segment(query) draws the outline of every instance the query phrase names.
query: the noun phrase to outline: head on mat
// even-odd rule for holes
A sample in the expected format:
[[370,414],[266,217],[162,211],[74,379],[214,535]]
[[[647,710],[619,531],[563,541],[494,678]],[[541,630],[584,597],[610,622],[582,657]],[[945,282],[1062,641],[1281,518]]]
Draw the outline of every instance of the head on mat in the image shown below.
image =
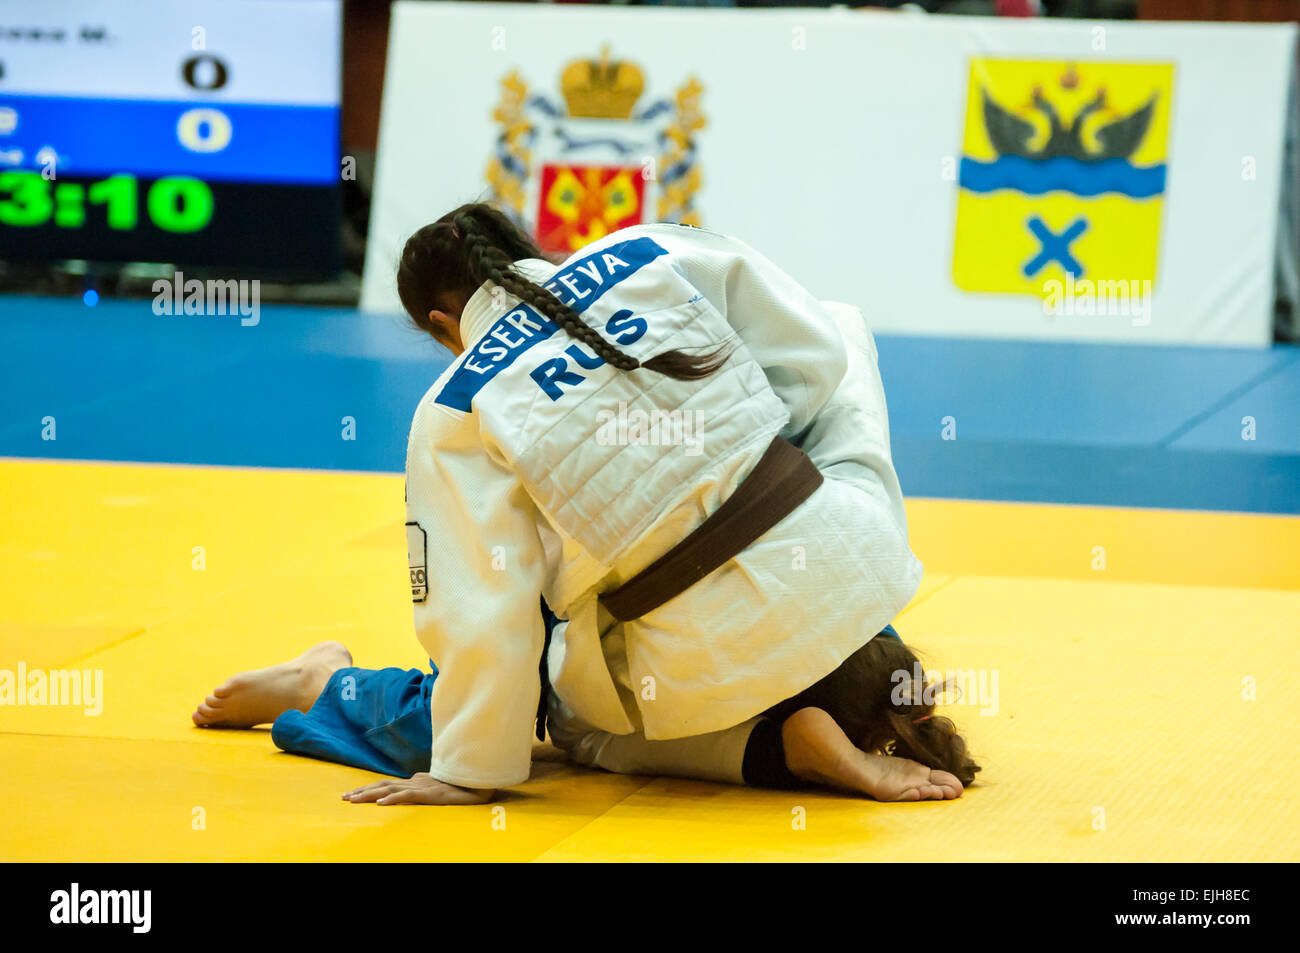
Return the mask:
[[924,700],[929,693],[920,693],[920,700],[898,691],[900,683],[911,684],[920,665],[917,656],[896,636],[881,634],[853,653],[837,669],[797,695],[773,707],[767,714],[781,722],[802,708],[818,708],[827,712],[855,745],[866,752],[885,753],[919,762],[930,768],[947,771],[956,776],[965,787],[971,784],[981,767],[971,758],[965,741],[949,718],[934,714],[935,704]]

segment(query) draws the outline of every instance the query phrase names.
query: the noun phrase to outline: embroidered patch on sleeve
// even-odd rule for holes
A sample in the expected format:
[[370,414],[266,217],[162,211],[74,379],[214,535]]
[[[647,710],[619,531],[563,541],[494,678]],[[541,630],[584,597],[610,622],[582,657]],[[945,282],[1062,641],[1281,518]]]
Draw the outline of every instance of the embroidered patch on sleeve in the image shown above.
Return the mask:
[[424,602],[427,597],[427,535],[417,522],[405,523],[406,529],[412,598],[413,602]]

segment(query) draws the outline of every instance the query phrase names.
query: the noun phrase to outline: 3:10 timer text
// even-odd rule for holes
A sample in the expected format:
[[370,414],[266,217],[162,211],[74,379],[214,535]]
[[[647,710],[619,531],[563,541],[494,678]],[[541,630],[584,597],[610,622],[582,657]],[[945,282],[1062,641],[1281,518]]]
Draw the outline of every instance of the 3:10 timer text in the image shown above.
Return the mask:
[[[136,229],[140,216],[138,179],[133,175],[116,175],[86,184],[48,180],[37,172],[11,170],[0,173],[0,225],[37,228],[50,222],[60,228],[79,228],[85,224],[87,205],[103,205],[106,211],[106,224],[111,229],[126,231]],[[191,177],[174,176],[157,179],[145,193],[145,212],[153,225],[168,232],[188,233],[200,230],[212,220],[214,204],[212,191],[206,183]]]

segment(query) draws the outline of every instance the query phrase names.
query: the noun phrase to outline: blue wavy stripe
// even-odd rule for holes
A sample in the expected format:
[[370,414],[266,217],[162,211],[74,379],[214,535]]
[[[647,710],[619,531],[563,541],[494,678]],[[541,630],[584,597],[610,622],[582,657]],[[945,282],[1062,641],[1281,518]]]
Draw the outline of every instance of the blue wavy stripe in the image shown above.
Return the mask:
[[1019,156],[1002,156],[992,162],[984,162],[967,157],[962,157],[959,180],[960,187],[979,193],[990,193],[1004,188],[1031,195],[1039,195],[1054,191],[1062,191],[1085,197],[1113,193],[1135,198],[1147,198],[1164,193],[1167,167],[1164,163],[1147,167],[1138,167],[1121,158],[1085,161],[1070,157],[1057,157],[1049,159],[1031,159]]

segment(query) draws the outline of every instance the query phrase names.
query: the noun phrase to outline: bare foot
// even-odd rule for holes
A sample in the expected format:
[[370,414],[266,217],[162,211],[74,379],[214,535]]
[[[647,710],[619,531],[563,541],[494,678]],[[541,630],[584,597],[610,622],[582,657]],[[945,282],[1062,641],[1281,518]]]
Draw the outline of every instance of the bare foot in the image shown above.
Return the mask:
[[313,705],[332,673],[352,663],[350,652],[339,642],[331,641],[318,644],[291,661],[265,668],[236,674],[219,686],[198,707],[191,717],[198,727],[250,728],[256,725],[273,722],[280,714],[291,709],[306,711]]

